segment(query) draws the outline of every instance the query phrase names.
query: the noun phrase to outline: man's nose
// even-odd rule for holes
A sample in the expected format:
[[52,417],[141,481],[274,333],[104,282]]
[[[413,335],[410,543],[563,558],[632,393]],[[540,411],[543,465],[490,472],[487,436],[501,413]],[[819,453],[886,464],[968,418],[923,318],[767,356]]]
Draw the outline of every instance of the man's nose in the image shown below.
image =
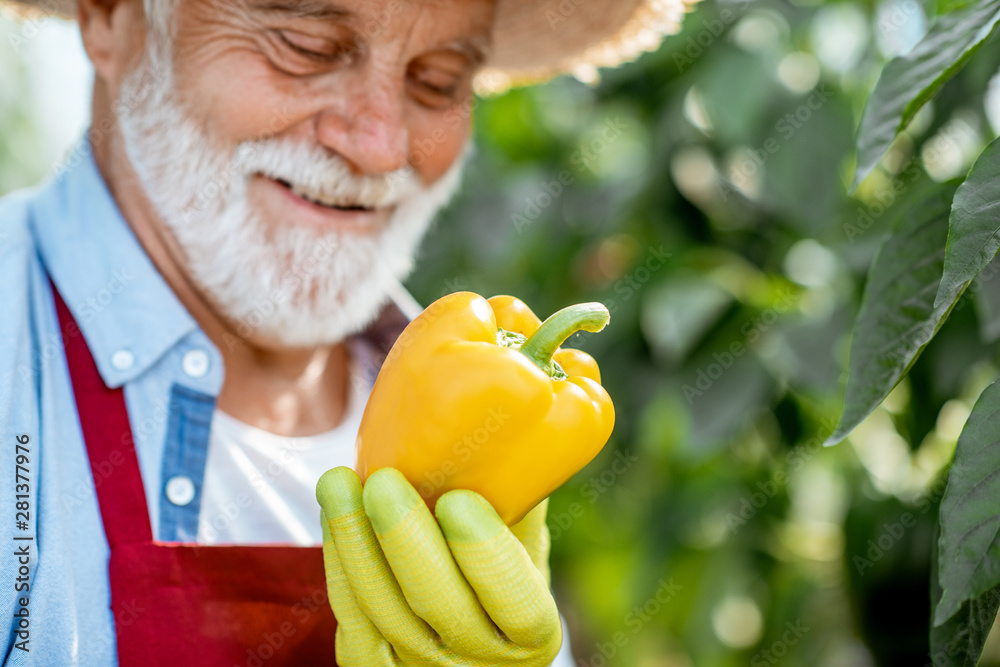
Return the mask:
[[355,87],[336,108],[330,108],[321,112],[318,119],[317,138],[320,143],[334,151],[353,165],[359,173],[371,175],[390,173],[407,165],[409,149],[409,133],[405,120],[404,82],[384,76],[376,80],[368,79],[366,83]]

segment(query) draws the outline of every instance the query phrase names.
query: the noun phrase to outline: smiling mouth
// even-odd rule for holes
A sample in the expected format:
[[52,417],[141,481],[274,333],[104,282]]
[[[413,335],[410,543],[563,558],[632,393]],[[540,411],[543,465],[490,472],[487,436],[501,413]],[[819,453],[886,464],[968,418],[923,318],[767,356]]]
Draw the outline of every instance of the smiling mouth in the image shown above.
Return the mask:
[[328,209],[345,211],[366,212],[374,210],[373,208],[350,203],[346,201],[328,198],[317,192],[308,189],[293,185],[286,181],[274,178],[275,182],[286,188],[295,195],[311,203]]

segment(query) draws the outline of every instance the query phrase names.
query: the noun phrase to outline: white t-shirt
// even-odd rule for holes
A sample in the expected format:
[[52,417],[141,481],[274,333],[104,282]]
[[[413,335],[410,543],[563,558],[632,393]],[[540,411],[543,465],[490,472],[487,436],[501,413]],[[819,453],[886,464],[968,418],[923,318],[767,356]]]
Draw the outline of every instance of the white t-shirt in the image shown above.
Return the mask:
[[349,391],[345,415],[340,424],[332,430],[312,436],[292,437],[276,435],[244,423],[216,408],[212,420],[196,542],[207,545],[283,543],[304,546],[322,545],[322,536],[315,490],[317,480],[328,469],[341,465],[355,467],[355,443],[370,388],[363,378],[355,355],[351,355]]
[[[350,366],[350,392],[344,419],[332,430],[312,436],[290,437],[276,435],[246,424],[217,409],[213,415],[196,540],[200,545],[277,543],[313,546],[322,544],[318,502],[315,497],[315,486],[320,475],[330,468],[345,465],[353,468],[355,464],[355,443],[364,409],[371,391],[371,383],[366,381],[356,354],[352,354]],[[564,641],[552,667],[572,667],[574,663],[565,619],[561,617]]]

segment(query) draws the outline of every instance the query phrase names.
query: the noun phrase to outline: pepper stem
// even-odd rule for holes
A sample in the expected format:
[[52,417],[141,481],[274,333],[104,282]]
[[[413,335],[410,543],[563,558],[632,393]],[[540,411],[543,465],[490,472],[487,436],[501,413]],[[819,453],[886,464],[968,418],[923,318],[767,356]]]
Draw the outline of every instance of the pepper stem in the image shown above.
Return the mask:
[[523,344],[520,349],[533,363],[551,376],[559,375],[552,358],[553,354],[565,340],[577,331],[600,332],[610,321],[610,313],[603,304],[595,302],[574,305],[564,308],[549,316]]

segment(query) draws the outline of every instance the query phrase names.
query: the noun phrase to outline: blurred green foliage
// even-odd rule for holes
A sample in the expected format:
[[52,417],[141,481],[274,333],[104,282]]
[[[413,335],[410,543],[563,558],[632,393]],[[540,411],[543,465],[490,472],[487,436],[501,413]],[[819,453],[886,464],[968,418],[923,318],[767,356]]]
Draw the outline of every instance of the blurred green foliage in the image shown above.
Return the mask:
[[[555,495],[550,508],[555,586],[573,633],[574,653],[580,665],[728,666],[733,665],[928,665],[929,560],[944,470],[969,407],[995,369],[995,350],[981,341],[971,297],[965,299],[909,377],[848,441],[823,450],[840,412],[850,332],[868,265],[899,204],[928,186],[909,160],[945,137],[956,137],[927,169],[940,181],[963,172],[992,134],[980,91],[997,71],[998,53],[962,73],[897,144],[882,168],[851,198],[846,193],[854,163],[853,136],[864,102],[886,57],[916,42],[935,6],[841,2],[823,5],[762,0],[754,3],[703,2],[660,50],[612,72],[592,87],[567,78],[480,101],[476,110],[477,153],[469,164],[463,191],[433,231],[409,287],[423,304],[456,289],[519,295],[542,317],[569,303],[597,299],[612,309],[612,325],[598,336],[579,335],[572,342],[596,356],[617,409],[616,430],[605,452]],[[997,648],[991,645],[982,664],[997,664]]]
[[[970,291],[906,380],[847,441],[822,449],[840,413],[850,331],[869,262],[901,201],[920,193],[926,177],[907,178],[911,158],[921,158],[937,181],[962,173],[993,133],[982,93],[1000,63],[995,47],[954,79],[895,145],[881,167],[852,198],[846,194],[854,163],[853,136],[865,99],[886,56],[914,43],[940,3],[844,1],[831,3],[705,0],[658,51],[603,76],[593,87],[569,78],[476,101],[474,152],[460,194],[429,235],[408,288],[424,304],[455,290],[517,294],[542,317],[572,302],[598,300],[612,310],[612,324],[599,335],[580,334],[569,341],[596,357],[617,411],[616,430],[604,452],[552,497],[553,579],[579,664],[671,667],[928,665],[929,569],[942,476],[972,402],[997,373],[995,348],[979,334],[997,288]],[[42,170],[32,159],[30,117],[13,92],[28,85],[13,53],[0,52],[0,193],[34,181]],[[991,638],[983,664],[1000,664],[1000,649]]]
[[[38,129],[32,120],[25,96],[30,84],[24,63],[4,44],[0,49],[0,121],[2,125],[0,131],[0,193],[6,193],[14,189],[29,186],[37,182],[44,173],[47,166],[38,156],[37,148],[39,143]],[[14,22],[0,14],[0,31],[7,35]]]

